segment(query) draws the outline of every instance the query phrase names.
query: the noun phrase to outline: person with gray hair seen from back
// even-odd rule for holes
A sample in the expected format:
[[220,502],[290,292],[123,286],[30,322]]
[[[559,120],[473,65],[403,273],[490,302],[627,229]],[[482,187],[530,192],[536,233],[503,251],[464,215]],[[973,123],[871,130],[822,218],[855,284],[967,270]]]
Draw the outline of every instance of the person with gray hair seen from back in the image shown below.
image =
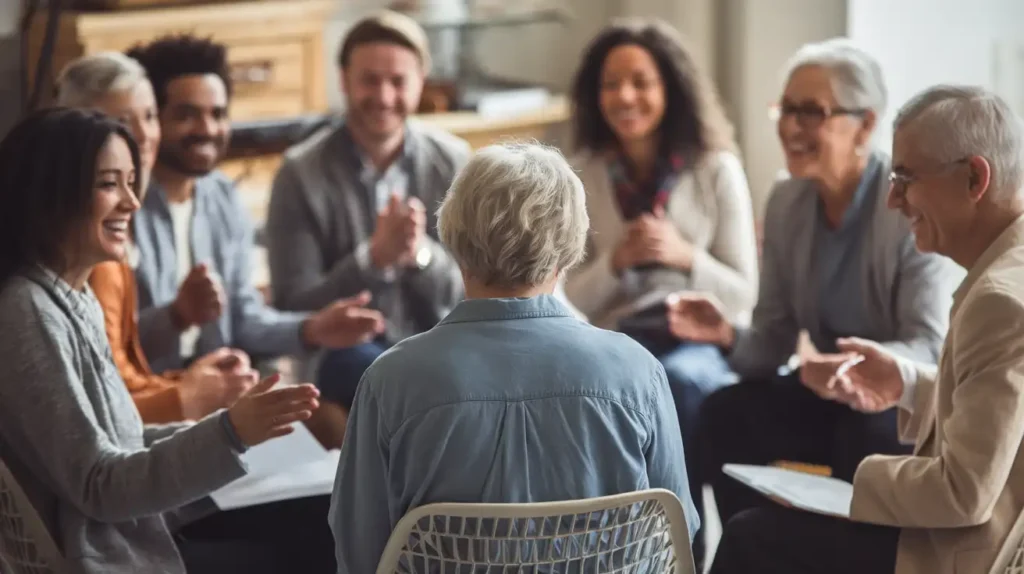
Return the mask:
[[[714,343],[723,349],[742,382],[713,393],[703,404],[695,433],[695,454],[715,491],[715,501],[724,522],[745,508],[768,503],[763,497],[720,472],[724,463],[768,464],[789,461],[829,466],[836,477],[849,481],[862,458],[875,453],[903,454],[909,450],[895,439],[896,413],[863,414],[836,402],[827,381],[850,356],[837,348],[837,338],[855,336],[881,341],[888,349],[911,360],[935,362],[947,330],[951,294],[962,274],[945,258],[916,251],[908,222],[885,207],[891,159],[871,145],[877,120],[885,114],[887,91],[877,60],[845,39],[835,39],[802,47],[789,62],[786,82],[777,111],[777,128],[791,178],[777,183],[771,192],[764,219],[763,257],[758,298],[749,328],[733,328],[712,298],[699,294],[680,294],[669,307],[671,329],[680,339]],[[806,330],[815,349],[802,357],[797,370],[784,375],[779,372],[796,350],[800,330]]]
[[863,361],[831,382],[838,391],[836,399],[861,412],[899,411],[901,438],[915,444],[912,456],[870,456],[859,465],[854,478],[849,520],[831,518],[776,506],[747,511],[727,524],[712,572],[718,574],[781,572],[936,574],[1003,571],[1007,564],[993,564],[1002,546],[1019,542],[1008,539],[1024,503],[1024,344],[1024,125],[1004,100],[980,87],[941,85],[923,91],[903,106],[894,123],[893,164],[888,205],[910,222],[918,251],[944,255],[968,271],[954,297],[950,330],[939,361],[912,361],[873,341],[854,339],[839,341],[840,351],[863,357]]
[[412,508],[435,502],[477,502],[506,503],[572,500],[654,488],[667,488],[682,500],[691,534],[700,526],[689,493],[680,432],[664,369],[652,355],[627,336],[589,326],[552,295],[561,276],[583,259],[589,222],[583,185],[557,149],[531,144],[508,144],[483,147],[457,176],[439,211],[439,237],[459,264],[466,287],[466,299],[433,329],[394,345],[369,368],[358,387],[336,479],[330,519],[341,573],[373,572],[396,522]]

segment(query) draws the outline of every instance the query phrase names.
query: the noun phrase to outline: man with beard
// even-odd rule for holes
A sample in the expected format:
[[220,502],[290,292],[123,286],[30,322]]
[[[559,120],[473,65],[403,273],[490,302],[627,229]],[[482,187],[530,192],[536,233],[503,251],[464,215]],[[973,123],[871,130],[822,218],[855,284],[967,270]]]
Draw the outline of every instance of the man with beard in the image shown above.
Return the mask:
[[369,300],[368,293],[357,293],[349,300],[326,300],[315,313],[287,313],[267,307],[251,280],[252,229],[245,211],[232,182],[214,168],[226,149],[230,132],[228,105],[232,87],[223,46],[204,39],[183,35],[162,38],[129,53],[143,65],[154,87],[163,135],[149,190],[132,224],[140,260],[137,269],[140,336],[145,353],[156,371],[182,368],[194,357],[224,346],[236,347],[252,355],[265,357],[297,353],[305,349],[349,347],[375,337],[384,328],[380,312],[363,308]]
[[267,233],[274,301],[279,308],[297,311],[315,309],[336,298],[370,290],[375,304],[388,320],[384,333],[373,341],[353,348],[329,352],[321,362],[317,382],[326,399],[350,408],[362,373],[385,349],[407,337],[431,329],[462,297],[462,281],[457,265],[437,240],[435,211],[458,170],[467,162],[471,150],[466,141],[408,118],[417,107],[430,63],[426,36],[421,27],[407,16],[385,10],[355,23],[337,53],[342,89],[347,101],[347,113],[330,126],[288,151],[274,182],[268,216]]

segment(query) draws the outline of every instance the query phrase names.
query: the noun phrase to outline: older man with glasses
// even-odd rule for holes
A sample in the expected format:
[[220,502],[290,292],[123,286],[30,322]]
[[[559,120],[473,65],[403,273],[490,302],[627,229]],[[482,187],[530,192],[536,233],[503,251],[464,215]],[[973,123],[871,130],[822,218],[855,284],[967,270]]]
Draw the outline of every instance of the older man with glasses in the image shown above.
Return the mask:
[[[829,466],[836,477],[849,480],[862,459],[873,453],[903,454],[909,450],[896,440],[896,413],[863,414],[836,402],[827,384],[847,356],[837,348],[837,338],[855,336],[881,341],[890,351],[911,359],[935,362],[947,330],[950,296],[961,274],[943,257],[916,252],[908,221],[886,208],[890,159],[870,146],[877,121],[885,112],[886,90],[878,62],[843,39],[805,46],[793,57],[778,112],[778,131],[791,178],[775,185],[765,214],[763,256],[759,297],[749,328],[735,328],[724,319],[716,303],[702,295],[682,294],[669,306],[672,331],[680,338],[718,344],[743,382],[717,391],[705,401],[699,417],[694,453],[713,488],[723,523],[746,508],[766,503],[759,495],[722,474],[723,463],[766,464],[786,460]],[[792,374],[779,376],[779,369],[794,352],[800,330],[806,330],[815,349]]]
[[1024,505],[1024,354],[1024,126],[1004,100],[978,87],[936,86],[911,99],[896,116],[889,207],[910,222],[918,251],[944,255],[968,271],[954,298],[951,325],[940,360],[916,363],[877,343],[860,339],[840,341],[840,351],[863,358],[849,372],[830,381],[837,393],[834,398],[860,413],[899,412],[900,437],[915,444],[912,456],[870,456],[860,464],[854,476],[850,520],[829,518],[775,506],[743,512],[728,524],[712,572],[716,574],[780,572],[946,574],[989,571],[999,553]]

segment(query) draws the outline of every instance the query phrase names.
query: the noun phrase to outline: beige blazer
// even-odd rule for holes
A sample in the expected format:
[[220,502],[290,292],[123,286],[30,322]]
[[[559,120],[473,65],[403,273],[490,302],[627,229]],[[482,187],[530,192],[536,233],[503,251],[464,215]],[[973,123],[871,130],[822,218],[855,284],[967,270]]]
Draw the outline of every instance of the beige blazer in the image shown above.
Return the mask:
[[742,165],[736,156],[725,151],[708,154],[687,174],[680,178],[666,205],[666,212],[682,236],[696,248],[691,273],[660,270],[639,289],[626,287],[624,279],[613,272],[610,259],[626,228],[611,183],[605,159],[601,155],[586,153],[574,161],[587,192],[587,207],[591,222],[587,261],[567,277],[565,288],[569,300],[596,326],[614,329],[619,319],[632,312],[634,303],[647,293],[689,290],[711,292],[722,301],[731,320],[746,322],[756,300],[758,285],[757,249],[750,193]]
[[900,411],[900,432],[903,439],[916,445],[913,456],[870,456],[862,462],[855,474],[852,519],[902,528],[896,564],[896,574],[971,574],[987,572],[1024,505],[1024,323],[1024,216],[999,236],[970,270],[954,297],[950,327],[937,368],[918,365],[913,414]]

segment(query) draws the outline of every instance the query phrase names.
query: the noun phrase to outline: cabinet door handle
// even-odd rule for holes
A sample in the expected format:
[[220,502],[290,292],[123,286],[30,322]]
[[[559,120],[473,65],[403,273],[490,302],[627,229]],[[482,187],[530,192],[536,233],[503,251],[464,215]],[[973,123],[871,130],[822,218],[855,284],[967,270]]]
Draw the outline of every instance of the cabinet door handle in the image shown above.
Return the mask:
[[258,61],[245,61],[230,64],[229,71],[232,81],[236,87],[259,87],[271,84],[273,80],[274,70],[274,63],[269,60],[262,60]]

